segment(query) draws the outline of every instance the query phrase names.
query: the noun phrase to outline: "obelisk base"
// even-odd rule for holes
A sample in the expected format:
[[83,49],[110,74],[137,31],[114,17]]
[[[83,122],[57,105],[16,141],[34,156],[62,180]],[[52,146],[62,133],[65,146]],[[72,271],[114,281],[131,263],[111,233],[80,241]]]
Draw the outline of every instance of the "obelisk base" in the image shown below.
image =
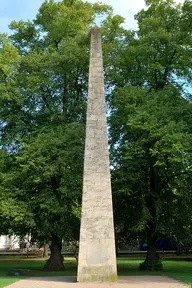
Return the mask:
[[116,268],[114,271],[114,265],[111,266],[107,265],[106,266],[102,265],[93,265],[91,266],[85,266],[81,267],[81,271],[79,271],[77,281],[80,282],[112,282],[117,281],[117,277]]

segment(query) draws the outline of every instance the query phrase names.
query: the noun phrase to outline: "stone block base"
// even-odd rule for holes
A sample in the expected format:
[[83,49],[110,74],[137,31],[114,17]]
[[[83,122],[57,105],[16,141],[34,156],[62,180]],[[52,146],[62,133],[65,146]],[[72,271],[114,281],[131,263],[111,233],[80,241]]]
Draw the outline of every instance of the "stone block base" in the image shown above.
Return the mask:
[[116,267],[109,266],[103,265],[105,266],[99,265],[95,265],[97,266],[86,267],[88,266],[81,267],[78,272],[78,276],[77,281],[80,282],[113,282],[117,281],[117,276]]

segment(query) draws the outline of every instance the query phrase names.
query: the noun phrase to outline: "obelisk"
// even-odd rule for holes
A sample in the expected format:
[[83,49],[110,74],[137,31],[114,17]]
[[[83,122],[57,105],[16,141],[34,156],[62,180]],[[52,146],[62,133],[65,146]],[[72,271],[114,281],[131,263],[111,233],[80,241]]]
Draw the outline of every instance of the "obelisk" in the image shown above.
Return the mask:
[[88,100],[86,128],[85,154],[84,161],[83,195],[82,200],[81,225],[80,232],[80,242],[78,262],[78,274],[77,281],[82,282],[113,281],[117,281],[116,255],[115,251],[114,228],[111,188],[110,168],[109,163],[108,143],[107,130],[106,111],[104,91],[104,79],[101,35],[100,28],[96,27],[91,30],[91,47],[90,56],[89,77]]

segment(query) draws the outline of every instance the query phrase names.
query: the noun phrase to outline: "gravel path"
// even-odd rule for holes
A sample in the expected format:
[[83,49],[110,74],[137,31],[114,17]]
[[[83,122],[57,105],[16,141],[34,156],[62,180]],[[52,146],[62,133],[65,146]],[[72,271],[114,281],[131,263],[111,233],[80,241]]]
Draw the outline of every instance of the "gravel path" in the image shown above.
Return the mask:
[[33,278],[21,280],[6,287],[9,288],[184,288],[189,287],[177,281],[167,277],[157,276],[133,276],[119,277],[118,282],[110,283],[76,283],[76,277],[68,277],[65,276],[61,277],[43,277]]

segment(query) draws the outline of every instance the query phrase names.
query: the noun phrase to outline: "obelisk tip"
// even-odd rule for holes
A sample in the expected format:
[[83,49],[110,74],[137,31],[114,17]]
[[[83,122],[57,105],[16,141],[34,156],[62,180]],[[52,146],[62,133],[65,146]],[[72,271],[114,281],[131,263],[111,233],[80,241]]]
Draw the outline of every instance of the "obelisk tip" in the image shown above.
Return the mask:
[[91,30],[91,31],[93,34],[98,33],[102,32],[101,31],[101,28],[97,26],[94,26]]

